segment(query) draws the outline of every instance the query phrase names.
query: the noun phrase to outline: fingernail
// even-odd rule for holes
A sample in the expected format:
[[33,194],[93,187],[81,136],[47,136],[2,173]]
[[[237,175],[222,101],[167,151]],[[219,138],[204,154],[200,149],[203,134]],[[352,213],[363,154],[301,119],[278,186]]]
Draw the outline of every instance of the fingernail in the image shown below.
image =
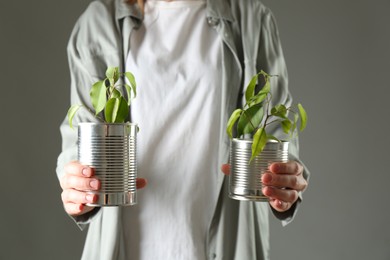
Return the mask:
[[278,173],[280,169],[280,168],[279,164],[275,163],[273,164],[272,165],[272,169],[274,173]]
[[272,175],[270,174],[264,174],[262,178],[263,183],[266,184],[270,184],[272,181]]
[[82,175],[88,177],[89,173],[87,168],[83,168],[82,171]]
[[80,211],[80,212],[84,209],[84,205],[82,204],[81,203],[78,207],[78,211]]
[[99,184],[97,180],[91,180],[90,183],[90,187],[96,190],[98,189],[98,186]]
[[285,202],[279,201],[279,207],[283,210],[287,210],[288,204]]
[[264,186],[262,189],[262,193],[266,196],[268,197],[272,197],[274,195],[274,191],[273,187],[268,186]]
[[92,194],[88,194],[87,193],[86,198],[87,201],[92,203],[94,200],[94,195]]

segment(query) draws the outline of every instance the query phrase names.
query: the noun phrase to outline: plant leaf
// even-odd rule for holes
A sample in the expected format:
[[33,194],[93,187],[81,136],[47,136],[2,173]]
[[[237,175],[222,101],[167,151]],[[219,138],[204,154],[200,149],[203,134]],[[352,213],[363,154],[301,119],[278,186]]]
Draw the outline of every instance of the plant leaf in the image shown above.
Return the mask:
[[264,101],[266,98],[268,94],[262,93],[258,93],[257,95],[252,98],[251,103],[252,105],[256,105]]
[[107,101],[107,102],[105,110],[105,121],[108,123],[114,123],[116,119],[118,111],[119,104],[120,102],[118,98],[112,98]]
[[128,104],[130,107],[131,101],[134,97],[135,99],[136,93],[134,90],[133,93],[135,95],[132,95],[132,87],[130,85],[126,84],[125,83],[125,87],[128,99]]
[[302,131],[306,128],[307,124],[307,114],[305,110],[301,104],[299,103],[297,106],[298,108],[301,120],[300,131]]
[[135,91],[136,88],[136,81],[134,75],[130,72],[125,72],[125,75],[129,82],[131,86]]
[[266,78],[266,81],[262,89],[259,91],[258,95],[267,95],[269,94],[271,90],[271,86],[270,81],[268,75]]
[[129,108],[126,100],[121,96],[117,98],[111,98],[107,103],[105,111],[105,116],[106,122],[111,123],[123,123],[127,117],[129,112]]
[[233,127],[235,124],[237,120],[240,116],[242,111],[244,111],[241,109],[236,109],[231,115],[228,121],[226,130],[228,135],[231,139],[233,138],[232,131]]
[[237,125],[238,135],[240,136],[244,134],[248,134],[253,133],[253,132],[259,125],[263,119],[264,114],[264,110],[262,104],[258,104],[249,108],[242,113]]
[[256,132],[253,138],[252,151],[252,155],[250,161],[251,162],[255,157],[261,153],[265,146],[267,142],[267,134],[264,128],[259,128]]
[[111,95],[111,98],[118,98],[122,96],[120,92],[115,88],[114,88]]
[[131,86],[130,86],[127,84],[125,84],[125,87],[127,95],[127,100],[128,98],[127,102],[130,107],[132,97],[131,96]]
[[268,135],[267,133],[267,141],[270,140],[274,140],[278,142],[281,142],[281,140],[272,135]]
[[247,86],[247,88],[245,94],[246,101],[249,105],[249,103],[251,99],[254,95],[254,93],[256,85],[258,78],[258,74],[254,75],[251,80]]
[[119,103],[118,104],[118,108],[116,117],[114,121],[116,123],[123,123],[127,117],[129,113],[129,107],[127,102],[125,98],[121,96],[117,99]]
[[83,106],[81,105],[74,105],[70,107],[67,113],[68,118],[69,122],[69,126],[70,126],[72,130],[73,128],[73,123],[72,125],[73,119],[74,117],[79,108]]
[[104,83],[104,81],[99,81],[92,85],[92,87],[90,93],[92,105],[94,107],[96,115],[100,113],[104,108],[106,104],[107,99],[106,94],[106,87]]
[[286,119],[281,122],[281,123],[284,133],[288,134],[288,132],[289,134],[292,129],[293,131],[292,126],[293,124],[292,123],[289,119]]
[[[130,84],[131,85],[125,84],[125,87],[127,92],[128,100],[128,105],[130,105],[132,99],[134,99],[137,95],[137,90],[136,81],[134,75],[130,72],[126,72],[125,75]],[[133,92],[133,95],[130,93]]]
[[117,67],[108,67],[106,71],[106,77],[109,79],[111,87],[112,85],[113,87],[118,80],[119,78],[119,68]]
[[263,87],[258,93],[251,97],[249,101],[247,101],[249,107],[255,105],[256,105],[264,101],[269,94],[270,92],[270,81],[269,83],[268,79]]
[[284,104],[281,104],[277,105],[271,109],[271,115],[278,117],[280,117],[286,119],[287,119],[287,110],[286,106],[282,105]]

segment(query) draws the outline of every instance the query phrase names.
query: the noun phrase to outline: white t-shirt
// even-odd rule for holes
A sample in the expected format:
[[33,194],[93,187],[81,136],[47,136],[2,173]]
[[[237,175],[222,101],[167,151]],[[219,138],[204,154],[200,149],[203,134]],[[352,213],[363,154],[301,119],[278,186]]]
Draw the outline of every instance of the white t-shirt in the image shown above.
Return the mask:
[[126,64],[126,70],[134,73],[138,87],[138,95],[131,107],[133,122],[138,123],[140,130],[138,137],[138,171],[139,177],[147,178],[148,184],[146,188],[138,192],[138,205],[124,209],[125,236],[126,246],[131,248],[129,259],[162,259],[173,260],[206,259],[206,237],[218,195],[217,178],[221,173],[217,164],[221,106],[221,40],[215,30],[208,25],[206,17],[206,4],[205,0],[185,1],[150,1],[146,1],[144,22],[141,28],[132,32],[130,40],[130,51]]

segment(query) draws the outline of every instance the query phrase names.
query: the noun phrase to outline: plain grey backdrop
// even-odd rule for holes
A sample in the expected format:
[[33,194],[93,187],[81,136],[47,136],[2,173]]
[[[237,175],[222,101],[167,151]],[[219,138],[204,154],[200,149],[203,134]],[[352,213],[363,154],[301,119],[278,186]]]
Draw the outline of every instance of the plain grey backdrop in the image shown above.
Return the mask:
[[[272,259],[331,260],[335,259],[390,260],[389,159],[389,131],[390,19],[390,0],[337,0],[319,1],[263,0],[273,11],[277,19],[290,77],[290,87],[296,101],[302,102],[309,113],[309,126],[301,136],[301,156],[311,170],[312,174],[309,187],[304,196],[304,202],[295,221],[283,229],[277,221],[271,221]],[[69,105],[69,74],[65,49],[70,32],[77,18],[88,4],[89,0],[54,1],[50,0],[18,1],[1,0],[0,5],[0,64],[1,88],[0,167],[1,171],[0,186],[1,203],[0,216],[0,259],[80,259],[85,236],[64,213],[60,198],[60,189],[55,172],[56,162],[61,142],[58,128]]]

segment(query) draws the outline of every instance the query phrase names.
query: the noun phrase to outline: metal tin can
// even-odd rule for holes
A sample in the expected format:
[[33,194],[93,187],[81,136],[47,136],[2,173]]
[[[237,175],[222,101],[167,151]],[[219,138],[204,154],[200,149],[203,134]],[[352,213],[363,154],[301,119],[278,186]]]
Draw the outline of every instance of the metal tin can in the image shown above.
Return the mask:
[[91,193],[98,194],[98,202],[87,205],[93,206],[125,206],[137,204],[136,191],[136,181],[137,173],[136,150],[137,124],[128,123],[119,124],[93,123],[80,123],[78,129],[78,159],[81,164],[91,166],[94,170],[95,176],[100,180],[101,186],[99,191],[90,191]]
[[268,201],[267,197],[263,195],[261,177],[264,172],[268,170],[269,165],[274,162],[288,162],[288,142],[269,141],[262,152],[250,162],[252,148],[251,150],[252,140],[238,139],[236,138],[231,141],[230,156],[231,172],[229,178],[229,197],[238,200],[263,201]]

